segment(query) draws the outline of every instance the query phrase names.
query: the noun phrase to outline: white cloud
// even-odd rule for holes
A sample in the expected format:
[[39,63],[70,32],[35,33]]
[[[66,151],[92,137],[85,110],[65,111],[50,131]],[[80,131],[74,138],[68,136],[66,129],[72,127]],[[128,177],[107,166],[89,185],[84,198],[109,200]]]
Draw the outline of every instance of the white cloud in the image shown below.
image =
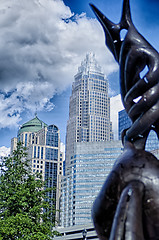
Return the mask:
[[94,19],[88,19],[84,13],[79,16],[73,16],[70,9],[60,0],[0,0],[0,7],[0,87],[1,90],[0,95],[0,114],[3,118],[0,118],[0,127],[7,127],[16,126],[21,119],[21,113],[25,110],[36,111],[36,109],[49,111],[55,106],[50,100],[55,93],[59,93],[66,89],[73,81],[73,77],[76,72],[79,65],[85,56],[86,52],[95,52],[98,62],[103,68],[104,73],[108,75],[114,71],[116,71],[118,67],[113,58],[105,46],[105,41],[103,31],[99,23]]
[[110,119],[112,122],[112,127],[114,134],[114,139],[117,140],[118,140],[118,112],[124,109],[121,99],[121,95],[119,93],[117,96],[113,97],[110,98]]
[[1,148],[0,146],[0,157],[7,157],[10,153],[10,148],[4,147],[6,146],[2,146]]

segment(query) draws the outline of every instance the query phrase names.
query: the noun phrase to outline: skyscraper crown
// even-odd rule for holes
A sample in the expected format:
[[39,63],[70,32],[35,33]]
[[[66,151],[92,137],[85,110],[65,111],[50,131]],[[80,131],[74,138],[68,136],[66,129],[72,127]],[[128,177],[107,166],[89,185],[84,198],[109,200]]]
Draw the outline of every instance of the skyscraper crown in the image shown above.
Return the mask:
[[82,73],[81,72],[85,74],[89,74],[87,73],[91,71],[92,72],[101,73],[101,68],[98,64],[98,63],[95,58],[95,54],[93,53],[89,53],[87,54],[86,55],[86,59],[85,57],[84,61],[82,61],[81,65],[78,69],[78,73]]

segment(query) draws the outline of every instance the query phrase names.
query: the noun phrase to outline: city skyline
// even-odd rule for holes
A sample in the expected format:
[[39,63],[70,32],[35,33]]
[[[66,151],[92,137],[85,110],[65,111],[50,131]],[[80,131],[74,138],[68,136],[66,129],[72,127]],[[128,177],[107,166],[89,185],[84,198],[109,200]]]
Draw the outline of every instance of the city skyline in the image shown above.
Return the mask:
[[[7,0],[0,3],[1,32],[0,45],[1,56],[0,61],[1,74],[0,101],[0,148],[3,146],[10,147],[10,140],[18,130],[18,126],[34,117],[36,111],[40,119],[49,124],[54,123],[59,127],[62,141],[65,142],[66,122],[68,119],[68,108],[71,85],[78,65],[84,57],[87,52],[94,52],[101,66],[103,71],[107,76],[109,80],[109,90],[110,96],[114,96],[119,93],[118,67],[110,53],[106,50],[103,31],[96,19],[89,6],[89,0],[76,1],[66,0],[64,2],[50,0],[30,1],[15,1]],[[157,11],[159,4],[157,1],[130,0],[132,12],[132,18],[137,28],[152,45],[158,50],[159,48],[158,36],[159,32],[159,20]],[[94,0],[93,3],[113,21],[119,22],[122,2],[116,0],[112,2],[100,0],[101,1]]]

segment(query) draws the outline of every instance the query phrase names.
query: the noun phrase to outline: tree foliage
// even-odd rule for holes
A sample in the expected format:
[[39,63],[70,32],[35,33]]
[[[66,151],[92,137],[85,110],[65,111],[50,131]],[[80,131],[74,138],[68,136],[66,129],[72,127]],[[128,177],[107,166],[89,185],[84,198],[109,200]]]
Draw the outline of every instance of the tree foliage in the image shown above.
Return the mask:
[[[55,209],[52,207],[50,207],[49,201],[46,200],[47,198],[46,192],[50,190],[44,188],[44,183],[40,175],[33,175],[31,169],[30,162],[27,158],[26,150],[21,143],[17,143],[17,149],[13,152],[12,156],[5,159],[2,169],[2,173],[0,177],[0,239],[7,240],[13,240],[17,239],[24,240],[47,240],[52,239],[55,233],[52,230],[55,222],[50,221],[48,215],[55,216]],[[51,213],[43,210],[48,208]]]

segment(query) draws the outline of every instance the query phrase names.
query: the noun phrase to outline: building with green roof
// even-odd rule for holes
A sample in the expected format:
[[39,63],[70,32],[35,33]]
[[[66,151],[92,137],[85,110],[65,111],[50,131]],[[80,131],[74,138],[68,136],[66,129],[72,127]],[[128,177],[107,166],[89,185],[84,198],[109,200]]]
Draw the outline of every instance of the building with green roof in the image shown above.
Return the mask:
[[34,133],[37,132],[43,128],[49,126],[41,120],[36,116],[36,117],[29,121],[23,124],[20,128],[18,132],[18,137],[21,133],[26,132],[30,132]]
[[30,159],[33,173],[37,172],[41,174],[43,179],[46,183],[47,187],[52,188],[56,188],[56,190],[51,190],[48,194],[50,199],[50,203],[56,206],[56,219],[58,222],[59,216],[59,200],[61,192],[60,187],[61,189],[61,177],[63,174],[63,161],[64,156],[60,149],[60,132],[57,126],[53,124],[49,126],[41,120],[36,116],[35,117],[21,126],[18,131],[17,137],[11,139],[11,154],[16,148],[18,141],[22,142],[24,146],[28,148],[28,158]]

